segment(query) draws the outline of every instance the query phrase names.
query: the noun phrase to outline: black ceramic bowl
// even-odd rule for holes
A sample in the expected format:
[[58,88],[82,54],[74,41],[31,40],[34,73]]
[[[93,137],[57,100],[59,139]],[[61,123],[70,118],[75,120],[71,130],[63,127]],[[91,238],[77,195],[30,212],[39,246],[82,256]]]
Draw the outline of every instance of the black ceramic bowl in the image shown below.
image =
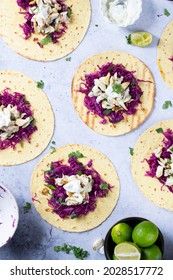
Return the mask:
[[[127,218],[120,220],[113,225],[109,230],[105,238],[104,244],[104,248],[105,256],[107,260],[112,260],[113,258],[114,249],[116,245],[113,241],[111,235],[111,231],[113,227],[119,223],[121,223],[123,222],[128,224],[133,228],[139,223],[143,221],[150,221],[144,218],[138,217],[130,217],[128,218]],[[155,243],[160,249],[162,253],[162,257],[163,256],[164,250],[164,239],[162,234],[160,230],[159,231],[159,235]]]

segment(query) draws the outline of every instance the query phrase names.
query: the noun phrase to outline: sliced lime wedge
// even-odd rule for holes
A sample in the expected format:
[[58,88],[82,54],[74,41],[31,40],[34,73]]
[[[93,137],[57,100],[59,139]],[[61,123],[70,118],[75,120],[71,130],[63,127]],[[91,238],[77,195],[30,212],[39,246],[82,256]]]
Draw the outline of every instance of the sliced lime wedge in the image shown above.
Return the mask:
[[132,44],[140,47],[144,47],[150,45],[152,43],[153,37],[151,33],[147,32],[132,32],[134,33],[130,34],[130,39]]
[[114,253],[115,257],[119,260],[140,260],[141,258],[141,254],[140,250],[136,244],[129,242],[123,242],[115,246]]

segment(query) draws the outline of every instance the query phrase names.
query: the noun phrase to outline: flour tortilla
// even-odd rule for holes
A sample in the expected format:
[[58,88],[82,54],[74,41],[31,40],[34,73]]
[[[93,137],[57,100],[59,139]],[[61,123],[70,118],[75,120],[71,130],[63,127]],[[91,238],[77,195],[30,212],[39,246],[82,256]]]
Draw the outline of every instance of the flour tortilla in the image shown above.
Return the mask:
[[6,166],[20,164],[28,161],[38,156],[47,146],[52,136],[54,129],[54,115],[51,106],[47,97],[42,89],[37,88],[37,84],[27,76],[19,72],[13,71],[0,71],[0,91],[1,91],[8,87],[14,92],[18,92],[25,95],[25,99],[30,102],[31,106],[31,110],[33,111],[33,116],[35,120],[35,125],[37,126],[37,130],[31,135],[31,139],[30,143],[23,141],[23,145],[17,143],[15,150],[10,147],[4,150],[0,150],[0,165],[4,165]]
[[[127,133],[131,131],[137,127],[147,118],[151,111],[154,105],[155,89],[154,81],[151,73],[144,63],[135,57],[127,53],[119,52],[112,52],[108,52],[97,54],[83,62],[79,67],[76,72],[73,79],[72,86],[72,97],[75,109],[82,121],[92,129],[98,133],[110,136],[115,136]],[[124,65],[127,70],[131,71],[135,71],[134,76],[139,79],[147,81],[148,82],[139,82],[139,86],[140,86],[143,92],[141,99],[141,103],[138,107],[138,112],[134,115],[128,116],[124,114],[124,120],[116,124],[109,123],[108,121],[105,125],[101,124],[102,118],[92,113],[88,113],[88,109],[84,105],[84,94],[78,92],[80,85],[85,74],[89,74],[98,71],[98,66],[101,66],[109,62],[113,62],[115,64],[120,64]]]
[[155,129],[162,128],[164,132],[169,128],[173,131],[173,120],[167,120],[156,124],[147,130],[138,140],[134,148],[134,154],[131,161],[132,174],[135,181],[138,186],[142,192],[147,198],[158,206],[166,209],[173,212],[173,193],[170,192],[167,187],[162,185],[157,178],[152,178],[145,175],[146,171],[149,171],[149,166],[144,159],[149,159],[154,150],[160,145],[162,145],[162,141],[164,137],[162,133],[157,133]]
[[[34,200],[34,204],[38,212],[42,218],[52,225],[62,230],[72,232],[81,232],[85,231],[90,230],[96,227],[106,220],[113,210],[117,202],[119,195],[119,182],[117,174],[115,168],[107,157],[98,151],[90,147],[82,145],[76,144],[70,144],[72,145],[62,146],[57,148],[55,153],[49,154],[44,157],[39,163],[36,167],[32,175],[31,184],[31,190],[32,196],[37,200]],[[94,212],[90,212],[85,216],[79,218],[71,219],[72,218],[61,219],[56,213],[52,213],[51,209],[48,205],[47,198],[49,197],[41,192],[45,189],[44,175],[44,171],[49,170],[50,168],[50,163],[59,160],[64,159],[64,163],[67,163],[68,159],[68,153],[79,151],[86,157],[79,159],[81,163],[87,164],[91,158],[93,161],[93,167],[98,171],[101,176],[101,178],[114,187],[112,189],[105,198],[101,198],[97,200],[97,205]]]
[[169,87],[173,89],[173,62],[169,59],[173,57],[173,38],[172,34],[173,26],[173,19],[166,27],[163,32],[159,41],[158,48],[158,66],[161,74],[164,81]]
[[14,51],[23,56],[33,60],[44,61],[52,61],[63,57],[67,55],[73,51],[80,44],[86,33],[90,22],[91,12],[90,0],[67,0],[66,2],[67,6],[72,6],[72,21],[68,24],[68,28],[65,34],[60,38],[58,43],[54,44],[50,43],[46,45],[41,49],[35,41],[34,43],[34,38],[38,38],[40,42],[44,37],[41,35],[37,35],[33,34],[28,40],[24,40],[24,36],[22,28],[19,25],[24,23],[24,15],[19,14],[20,8],[17,4],[15,0],[0,0],[0,33],[6,42]]

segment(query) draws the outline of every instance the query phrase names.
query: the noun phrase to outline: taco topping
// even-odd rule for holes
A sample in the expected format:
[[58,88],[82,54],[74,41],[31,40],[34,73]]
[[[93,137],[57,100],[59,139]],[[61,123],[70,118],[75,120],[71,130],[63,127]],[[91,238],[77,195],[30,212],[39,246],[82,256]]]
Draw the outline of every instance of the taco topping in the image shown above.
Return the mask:
[[[84,104],[89,110],[95,114],[100,116],[104,120],[103,124],[105,124],[107,119],[109,122],[116,123],[124,119],[124,114],[130,115],[135,114],[137,110],[137,106],[141,103],[140,99],[143,93],[141,89],[138,84],[139,80],[134,77],[133,72],[126,70],[124,66],[119,64],[108,63],[99,68],[97,72],[85,75],[85,81],[81,85],[79,91],[85,94]],[[104,117],[107,116],[107,118]]]
[[167,186],[170,191],[173,192],[173,133],[171,129],[167,129],[166,132],[163,132],[164,137],[163,142],[163,144],[155,149],[152,154],[148,160],[146,160],[150,168],[150,170],[146,172],[146,175],[151,177],[154,178],[154,177],[158,179],[163,185]]
[[81,217],[82,215],[86,215],[89,211],[94,211],[97,202],[97,198],[107,197],[106,196],[108,192],[112,187],[104,181],[102,179],[100,175],[92,166],[92,162],[91,159],[85,167],[76,156],[69,156],[72,154],[69,154],[68,164],[63,164],[63,160],[51,163],[51,169],[45,172],[44,176],[46,185],[51,191],[51,194],[49,193],[50,198],[48,199],[48,203],[54,213],[58,214],[62,219],[68,217],[72,218]]
[[67,28],[67,26],[70,21],[70,17],[72,12],[71,8],[64,4],[65,0],[36,0],[30,1],[24,0],[26,1],[17,0],[17,4],[25,10],[25,16],[26,22],[21,26],[25,35],[25,39],[27,39],[33,34],[31,33],[40,34],[47,36],[40,42],[41,46],[42,46],[50,42],[56,43],[63,34]]
[[11,146],[11,147],[15,148],[16,144],[21,142],[25,140],[29,141],[30,139],[31,134],[37,129],[33,124],[34,119],[31,112],[30,105],[25,99],[24,95],[21,94],[16,92],[12,93],[10,91],[8,88],[0,92],[0,150],[6,149],[7,148]]

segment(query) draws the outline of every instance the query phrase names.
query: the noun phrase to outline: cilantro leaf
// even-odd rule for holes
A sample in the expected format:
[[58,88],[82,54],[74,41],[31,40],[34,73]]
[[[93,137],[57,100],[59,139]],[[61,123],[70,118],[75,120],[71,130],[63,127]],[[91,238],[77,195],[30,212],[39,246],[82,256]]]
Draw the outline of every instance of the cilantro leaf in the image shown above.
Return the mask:
[[107,115],[113,111],[110,109],[105,109],[103,112],[104,115]]
[[67,16],[70,17],[72,13],[72,9],[69,7],[68,6],[67,12]]
[[127,41],[127,44],[132,44],[131,38],[131,34],[127,36],[125,36]]
[[124,90],[121,84],[112,84],[112,88],[113,92],[116,92],[117,94],[121,94],[123,91]]
[[104,183],[103,182],[100,186],[100,189],[104,189],[108,190],[108,184]]
[[24,212],[25,213],[29,212],[29,211],[31,208],[31,203],[27,202],[26,203],[24,207],[23,206]]
[[42,46],[47,44],[53,41],[52,40],[52,39],[50,35],[47,36],[40,41],[40,43]]
[[162,109],[168,109],[168,107],[172,107],[172,103],[169,99],[168,101],[164,101],[166,102],[162,105]]
[[54,251],[58,253],[58,252],[62,251],[66,253],[67,254],[69,254],[71,251],[77,259],[81,259],[82,260],[88,256],[89,254],[90,253],[82,248],[66,244],[65,242],[62,246],[56,246],[54,247]]
[[47,187],[51,189],[52,190],[56,190],[56,187],[52,185],[48,184],[49,185],[44,185]]
[[56,148],[54,146],[50,146],[51,151],[51,155],[52,154],[56,152]]
[[85,156],[81,153],[78,151],[74,152],[73,152],[68,155],[69,158],[73,157],[80,158],[84,158]]
[[44,83],[41,79],[38,83],[37,81],[37,87],[43,89],[44,85]]
[[71,57],[67,57],[66,60],[67,61],[71,61]]
[[131,157],[132,156],[134,155],[134,149],[130,147],[129,148]]
[[161,128],[159,128],[155,130],[157,131],[155,132],[159,133],[163,133],[163,129]]
[[165,7],[164,11],[164,15],[168,17],[170,16],[170,13],[169,12]]

